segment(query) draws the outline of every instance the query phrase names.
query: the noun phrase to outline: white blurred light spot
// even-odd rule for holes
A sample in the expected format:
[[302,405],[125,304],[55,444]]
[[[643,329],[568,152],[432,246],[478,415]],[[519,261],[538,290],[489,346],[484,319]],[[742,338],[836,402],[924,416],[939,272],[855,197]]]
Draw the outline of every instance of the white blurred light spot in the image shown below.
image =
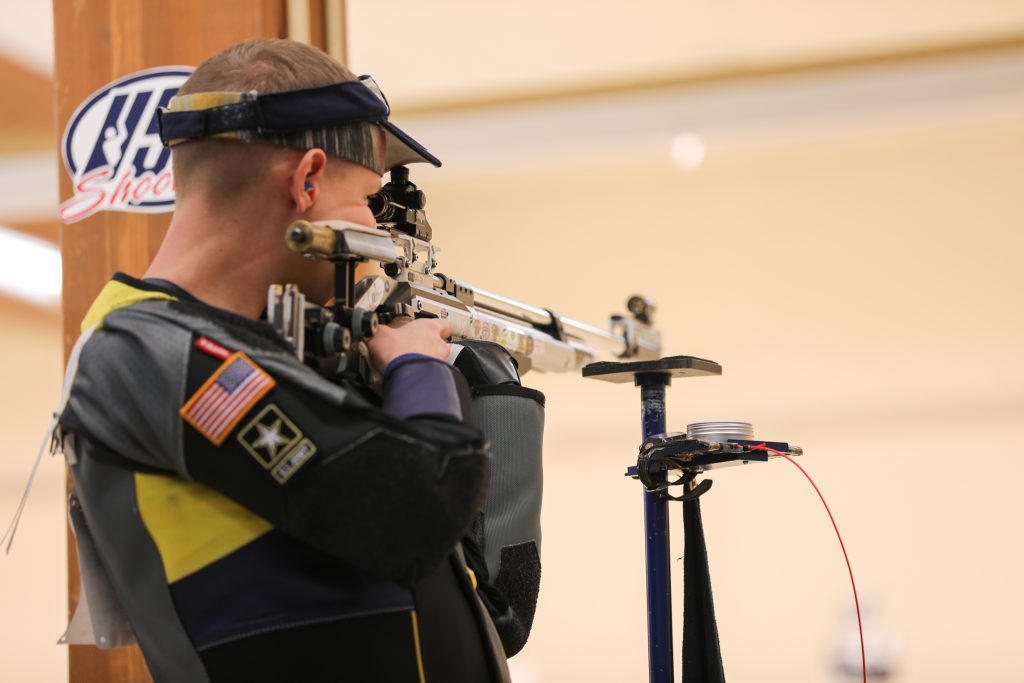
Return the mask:
[[29,236],[7,228],[0,227],[0,293],[20,299],[36,305],[55,307],[59,304],[62,287],[62,272],[60,251],[52,244],[44,240]]
[[685,170],[694,170],[702,164],[706,156],[707,151],[706,146],[702,138],[694,133],[686,132],[677,135],[671,143],[671,156],[674,163]]

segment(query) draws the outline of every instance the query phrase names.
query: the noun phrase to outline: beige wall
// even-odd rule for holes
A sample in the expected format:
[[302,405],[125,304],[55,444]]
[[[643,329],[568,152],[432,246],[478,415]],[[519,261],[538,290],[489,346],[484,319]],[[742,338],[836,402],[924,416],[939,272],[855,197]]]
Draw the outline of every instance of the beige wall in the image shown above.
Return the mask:
[[451,99],[465,100],[643,81],[659,77],[761,67],[769,64],[820,60],[898,51],[1020,33],[1024,26],[1024,4],[1014,0],[900,0],[851,0],[763,2],[756,0],[719,0],[715,2],[683,2],[668,0],[634,0],[616,3],[587,0],[522,0],[506,3],[483,3],[470,0],[382,3],[375,0],[348,0],[350,62],[356,71],[372,73],[396,106],[442,104]]
[[[429,206],[445,272],[583,320],[600,321],[636,289],[657,299],[668,352],[713,358],[726,368],[723,377],[682,380],[669,390],[669,429],[682,430],[690,420],[750,420],[760,437],[791,440],[807,449],[802,463],[818,480],[843,530],[861,591],[885,637],[899,645],[899,681],[1021,680],[1024,657],[1014,645],[1015,617],[1024,607],[1017,540],[1024,529],[1024,511],[1014,490],[1024,468],[1014,454],[1024,411],[1024,318],[1020,306],[1023,209],[1019,197],[1024,149],[1024,112],[918,125],[881,126],[710,149],[707,163],[689,174],[660,159],[574,163],[561,157],[526,174],[495,171],[447,179],[431,173]],[[640,485],[620,476],[640,444],[636,389],[540,375],[532,380],[549,395],[543,589],[534,638],[516,663],[524,681],[642,680],[646,668]],[[844,564],[824,510],[796,468],[781,461],[718,473],[704,510],[726,670],[737,681],[826,681],[826,665],[852,601]],[[683,553],[677,509],[676,553]]]

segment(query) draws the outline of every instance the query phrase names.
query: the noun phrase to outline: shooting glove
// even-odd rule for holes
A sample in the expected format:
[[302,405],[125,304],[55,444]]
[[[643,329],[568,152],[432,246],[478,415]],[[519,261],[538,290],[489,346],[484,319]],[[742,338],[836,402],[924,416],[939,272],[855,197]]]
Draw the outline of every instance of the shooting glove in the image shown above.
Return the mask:
[[491,342],[466,341],[454,364],[470,383],[477,426],[491,444],[492,458],[491,478],[482,510],[463,542],[467,563],[477,576],[479,595],[490,613],[508,656],[516,654],[526,643],[534,616],[540,583],[540,515],[542,491],[542,446],[544,411],[543,393],[521,386],[515,361],[505,348]]

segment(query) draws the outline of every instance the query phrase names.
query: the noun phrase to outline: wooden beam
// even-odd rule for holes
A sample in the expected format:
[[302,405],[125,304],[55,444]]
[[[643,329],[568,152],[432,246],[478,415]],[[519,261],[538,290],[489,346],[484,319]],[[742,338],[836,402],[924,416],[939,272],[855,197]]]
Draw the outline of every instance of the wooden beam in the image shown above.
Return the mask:
[[[194,65],[227,46],[252,37],[285,37],[285,0],[175,0],[171,2],[148,2],[144,0],[54,0],[55,50],[55,101],[57,129],[63,131],[76,107],[94,91],[129,73],[159,66]],[[170,214],[101,212],[59,230],[64,279],[62,319],[65,354],[79,335],[79,324],[92,300],[114,272],[123,271],[138,276],[145,271],[164,235]],[[151,680],[138,648],[121,648],[105,651],[87,646],[70,647],[70,683],[135,683]],[[69,613],[78,602],[79,580],[73,537],[68,533]],[[72,197],[71,180],[61,166],[60,195],[62,201]]]
[[310,19],[310,35],[309,40],[310,44],[326,51],[326,32],[324,6],[323,0],[307,0]]
[[[288,28],[287,38],[306,43],[327,51],[328,45],[328,22],[334,21],[334,17],[330,15],[325,5],[325,0],[286,0],[286,21]],[[338,55],[332,55],[339,59]]]

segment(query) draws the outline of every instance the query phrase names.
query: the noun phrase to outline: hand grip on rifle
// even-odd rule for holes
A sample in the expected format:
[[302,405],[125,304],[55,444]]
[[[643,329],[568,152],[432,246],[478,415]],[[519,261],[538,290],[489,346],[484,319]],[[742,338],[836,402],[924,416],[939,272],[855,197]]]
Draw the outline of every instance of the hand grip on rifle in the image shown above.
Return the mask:
[[432,357],[441,360],[447,360],[451,351],[447,339],[451,334],[451,325],[447,320],[420,318],[422,319],[397,318],[389,325],[381,326],[373,337],[366,341],[370,361],[377,373],[381,374],[390,362],[400,356],[413,353]]

